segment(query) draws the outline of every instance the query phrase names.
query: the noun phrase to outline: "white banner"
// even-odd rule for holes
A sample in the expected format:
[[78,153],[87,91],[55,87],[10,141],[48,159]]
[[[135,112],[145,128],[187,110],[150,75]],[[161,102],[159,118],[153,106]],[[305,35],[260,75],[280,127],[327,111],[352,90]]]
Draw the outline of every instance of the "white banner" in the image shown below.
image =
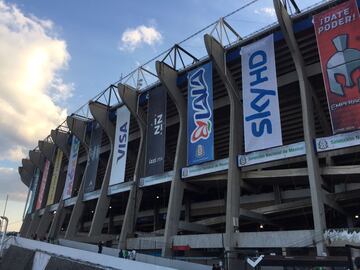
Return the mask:
[[292,144],[283,146],[269,149],[250,153],[245,155],[238,155],[238,167],[243,167],[261,163],[284,159],[305,155],[306,151],[304,142],[300,142]]
[[322,152],[327,151],[343,148],[359,145],[360,145],[360,131],[358,130],[353,132],[340,134],[332,136],[319,138],[316,139],[316,147],[318,152]]
[[37,251],[36,252],[33,261],[32,270],[45,270],[48,263],[51,257],[51,256],[45,253],[44,253]]
[[182,168],[182,178],[188,178],[201,175],[212,173],[227,170],[228,168],[228,158],[224,158],[224,159],[212,161],[198,165],[194,165],[189,167]]
[[282,145],[282,137],[278,95],[273,35],[270,35],[258,41],[245,46],[241,49],[242,73],[243,109],[244,119],[245,151],[250,152]]
[[124,182],[126,163],[128,140],[130,121],[130,113],[126,106],[123,106],[117,109],[117,116],[115,136],[115,142],[113,156],[111,174],[110,181],[109,185],[112,185]]
[[77,137],[73,135],[71,148],[67,172],[64,189],[63,192],[63,198],[64,200],[71,197],[73,188],[73,184],[74,182],[76,169],[77,165],[78,153],[80,145],[80,141]]

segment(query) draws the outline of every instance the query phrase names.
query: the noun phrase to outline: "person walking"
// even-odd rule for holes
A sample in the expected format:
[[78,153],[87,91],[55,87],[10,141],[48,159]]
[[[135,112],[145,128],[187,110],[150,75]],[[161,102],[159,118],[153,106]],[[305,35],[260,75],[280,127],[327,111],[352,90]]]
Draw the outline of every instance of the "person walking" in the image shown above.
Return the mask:
[[99,241],[98,246],[98,253],[102,254],[100,253],[102,253],[103,245],[102,241]]

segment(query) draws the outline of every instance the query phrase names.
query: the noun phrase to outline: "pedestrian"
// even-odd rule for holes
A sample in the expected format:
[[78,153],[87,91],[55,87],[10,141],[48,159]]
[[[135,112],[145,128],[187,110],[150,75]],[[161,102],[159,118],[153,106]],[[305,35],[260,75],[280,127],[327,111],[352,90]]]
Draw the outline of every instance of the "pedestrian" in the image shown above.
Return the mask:
[[123,251],[121,248],[119,251],[118,257],[120,258],[124,258]]
[[132,259],[133,260],[135,261],[136,259],[136,251],[134,250],[133,249],[131,253],[132,257],[131,255]]
[[102,254],[100,253],[102,253],[103,245],[102,241],[99,241],[98,246],[98,253]]
[[125,259],[128,259],[128,251],[126,250],[124,250],[124,254],[123,254]]
[[215,263],[214,265],[213,263],[212,270],[217,270]]

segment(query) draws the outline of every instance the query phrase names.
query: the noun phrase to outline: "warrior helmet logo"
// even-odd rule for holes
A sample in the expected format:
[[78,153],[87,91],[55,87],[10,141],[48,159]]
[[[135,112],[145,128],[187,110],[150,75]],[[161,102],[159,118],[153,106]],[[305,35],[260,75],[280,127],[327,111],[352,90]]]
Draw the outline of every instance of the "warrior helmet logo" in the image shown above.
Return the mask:
[[[354,48],[348,48],[348,35],[344,34],[335,37],[332,41],[337,51],[334,55],[333,54],[327,63],[327,73],[329,82],[330,90],[333,94],[340,96],[345,96],[344,89],[346,87],[350,88],[354,86],[354,79],[353,77],[356,70],[360,69],[360,51]],[[345,77],[345,86],[340,84],[337,79],[338,76],[342,76]],[[360,77],[356,83],[357,83],[359,87],[360,82]]]

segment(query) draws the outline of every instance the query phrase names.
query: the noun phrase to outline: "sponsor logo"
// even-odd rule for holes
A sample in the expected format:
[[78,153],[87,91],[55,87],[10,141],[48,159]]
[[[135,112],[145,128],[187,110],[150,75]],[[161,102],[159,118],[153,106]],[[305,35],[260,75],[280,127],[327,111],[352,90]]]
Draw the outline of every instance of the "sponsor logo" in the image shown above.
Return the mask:
[[200,144],[198,146],[197,144],[196,151],[196,157],[197,157],[199,158],[204,156],[205,154],[205,150],[204,145]]
[[191,105],[194,112],[193,119],[196,127],[191,133],[191,137],[190,142],[195,143],[202,139],[208,139],[212,131],[212,126],[211,119],[212,113],[209,104],[208,100],[209,96],[209,92],[207,84],[205,80],[205,68],[200,68],[189,77],[190,87],[190,94],[193,99]]
[[241,155],[239,159],[240,166],[241,165],[245,165],[247,162],[246,156],[242,155]]
[[250,85],[250,93],[252,93],[254,98],[251,101],[250,106],[254,112],[250,115],[245,117],[245,121],[251,122],[251,131],[254,137],[261,137],[264,133],[271,134],[273,133],[272,124],[270,117],[271,115],[270,106],[270,101],[269,96],[276,96],[276,91],[271,89],[263,89],[262,84],[270,80],[266,74],[268,70],[267,63],[267,56],[265,51],[261,50],[258,50],[250,55],[248,63],[249,67],[249,77],[252,78]]
[[[329,82],[330,90],[333,94],[340,96],[345,96],[344,89],[345,91],[345,87],[351,88],[355,85],[355,81],[356,73],[360,68],[360,51],[355,48],[348,48],[348,34],[343,34],[333,38],[332,42],[336,49],[336,52],[331,56],[326,65],[328,77]],[[341,76],[344,78],[344,86],[339,82]],[[357,79],[360,81],[360,78]]]
[[154,133],[152,134],[157,135],[162,135],[163,133],[163,114],[161,113],[159,114],[155,114],[154,117],[153,129]]
[[118,154],[117,159],[117,163],[125,156],[127,143],[127,139],[128,122],[126,122],[121,126],[120,127],[120,133],[118,139],[119,144],[118,145],[118,151],[117,149]]
[[320,139],[318,142],[318,148],[322,150],[326,149],[328,148],[328,144],[326,140],[324,139]]

